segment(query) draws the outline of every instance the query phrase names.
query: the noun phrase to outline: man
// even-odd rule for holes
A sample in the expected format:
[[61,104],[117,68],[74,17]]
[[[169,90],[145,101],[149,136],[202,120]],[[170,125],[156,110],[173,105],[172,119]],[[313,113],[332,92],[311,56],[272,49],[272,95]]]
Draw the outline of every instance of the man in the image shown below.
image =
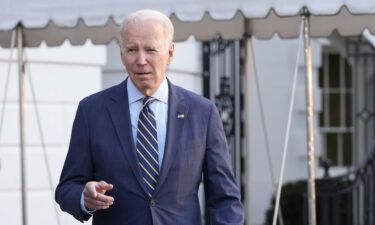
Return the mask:
[[165,72],[172,59],[174,50],[173,37],[173,26],[169,18],[159,12],[151,10],[140,10],[127,17],[122,26],[121,33],[121,58],[129,76],[125,81],[118,85],[85,98],[79,104],[73,126],[69,149],[56,193],[56,200],[63,210],[71,214],[80,221],[87,220],[93,215],[93,225],[201,225],[201,218],[198,197],[198,188],[203,176],[205,188],[205,197],[211,224],[239,225],[243,223],[243,207],[240,201],[240,194],[233,177],[226,140],[219,115],[213,103],[202,97],[174,85],[166,79]]

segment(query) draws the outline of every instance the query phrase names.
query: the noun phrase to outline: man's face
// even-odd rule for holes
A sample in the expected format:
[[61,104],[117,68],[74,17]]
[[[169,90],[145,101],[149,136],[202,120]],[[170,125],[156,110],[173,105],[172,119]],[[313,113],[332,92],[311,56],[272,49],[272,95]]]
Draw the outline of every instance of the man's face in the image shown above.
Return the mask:
[[164,78],[166,69],[172,58],[174,50],[174,44],[167,45],[167,40],[164,34],[162,25],[158,21],[148,20],[150,21],[136,22],[131,22],[126,28],[123,34],[123,46],[121,50],[121,55],[122,61],[125,66],[130,78],[133,82],[139,91],[148,96],[154,93],[159,87]]

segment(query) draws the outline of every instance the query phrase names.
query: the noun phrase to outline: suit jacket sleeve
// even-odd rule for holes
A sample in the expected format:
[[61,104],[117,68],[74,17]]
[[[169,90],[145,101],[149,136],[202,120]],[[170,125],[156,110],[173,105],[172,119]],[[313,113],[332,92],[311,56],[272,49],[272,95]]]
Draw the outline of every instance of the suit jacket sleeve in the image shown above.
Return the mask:
[[207,207],[211,224],[216,225],[239,225],[244,223],[244,215],[243,206],[240,200],[240,193],[235,181],[232,170],[230,156],[226,141],[226,139],[219,114],[215,106],[212,103],[208,124],[206,144],[206,152],[203,170],[206,200]]
[[62,210],[68,212],[81,222],[90,218],[90,216],[82,211],[80,207],[80,198],[86,182],[92,180],[93,174],[91,152],[90,152],[89,129],[82,104],[82,101],[78,107],[73,125],[70,143],[68,152],[61,175],[59,184],[56,189],[55,196],[56,201],[60,206]]

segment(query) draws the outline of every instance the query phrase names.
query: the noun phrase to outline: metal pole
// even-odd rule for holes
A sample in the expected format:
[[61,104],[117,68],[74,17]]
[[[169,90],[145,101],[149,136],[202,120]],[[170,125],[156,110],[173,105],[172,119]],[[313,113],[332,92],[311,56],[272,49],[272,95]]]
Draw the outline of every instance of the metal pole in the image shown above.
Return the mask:
[[18,24],[17,29],[17,36],[18,58],[18,63],[19,85],[19,110],[20,132],[20,149],[21,155],[20,159],[21,167],[21,192],[22,198],[21,196],[22,202],[22,224],[27,225],[27,205],[26,172],[26,163],[25,165],[26,159],[25,145],[24,124],[24,104],[25,100],[24,91],[24,80],[25,74],[23,56],[23,43],[22,26]]
[[313,92],[312,56],[310,39],[309,20],[309,14],[307,9],[305,7],[302,17],[304,24],[304,37],[305,55],[306,77],[306,96],[307,118],[307,129],[308,161],[308,215],[309,225],[316,225],[316,203],[315,180],[315,166],[314,159],[315,155],[314,144],[314,119]]
[[244,45],[245,56],[244,57],[244,71],[245,75],[244,80],[245,85],[244,89],[245,115],[245,154],[245,192],[244,190],[245,196],[245,207],[246,209],[245,214],[245,218],[246,224],[250,224],[251,214],[250,216],[251,208],[251,203],[250,199],[251,195],[250,188],[251,187],[250,182],[251,175],[250,172],[251,171],[250,166],[250,161],[251,157],[250,152],[251,149],[250,144],[250,112],[251,90],[250,92],[251,82],[251,77],[249,65],[250,61],[249,59],[250,39],[249,35],[245,35],[243,39]]

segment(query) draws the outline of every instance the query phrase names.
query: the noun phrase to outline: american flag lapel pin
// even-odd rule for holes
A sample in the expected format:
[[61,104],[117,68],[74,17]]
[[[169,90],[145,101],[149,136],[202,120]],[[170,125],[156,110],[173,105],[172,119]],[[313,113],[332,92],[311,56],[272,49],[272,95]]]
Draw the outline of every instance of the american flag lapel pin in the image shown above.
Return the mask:
[[184,118],[186,116],[183,114],[177,114],[177,118],[180,119]]

